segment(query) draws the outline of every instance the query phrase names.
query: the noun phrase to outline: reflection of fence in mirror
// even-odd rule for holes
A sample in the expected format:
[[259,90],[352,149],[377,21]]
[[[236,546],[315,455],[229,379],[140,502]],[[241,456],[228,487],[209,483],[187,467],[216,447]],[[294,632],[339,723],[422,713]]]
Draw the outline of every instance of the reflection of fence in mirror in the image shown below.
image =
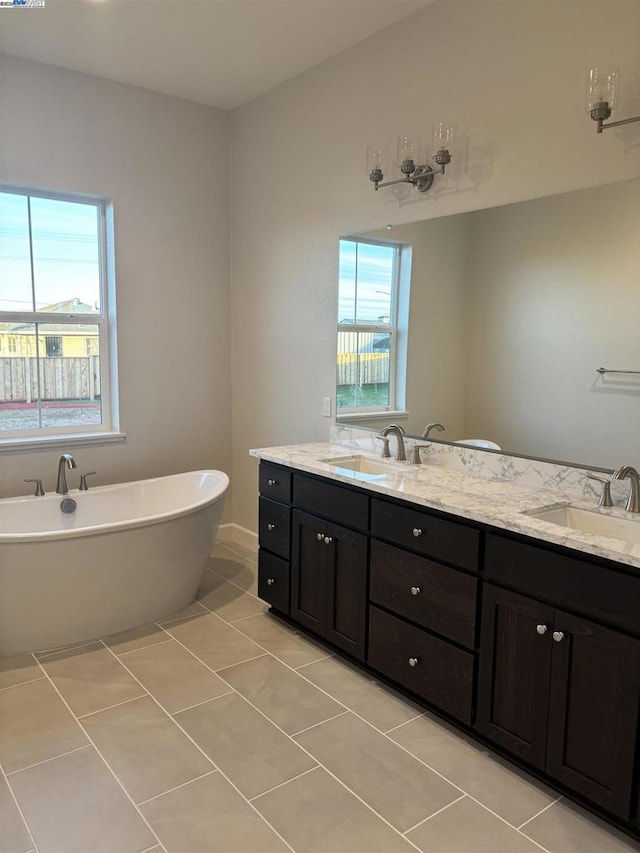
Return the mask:
[[495,208],[381,230],[378,234],[411,244],[413,256],[407,374],[407,432],[418,436],[426,422],[437,420],[447,424],[447,440],[454,441],[475,434],[497,442],[504,450],[531,456],[613,468],[622,462],[640,465],[640,386],[597,393],[593,370],[600,364],[633,368],[640,365],[640,242],[637,237],[640,217],[640,182],[627,182]]

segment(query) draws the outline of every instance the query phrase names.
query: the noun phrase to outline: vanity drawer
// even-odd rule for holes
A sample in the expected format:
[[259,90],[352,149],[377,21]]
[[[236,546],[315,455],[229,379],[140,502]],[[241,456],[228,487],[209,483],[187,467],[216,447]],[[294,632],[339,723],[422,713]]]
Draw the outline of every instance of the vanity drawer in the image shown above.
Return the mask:
[[292,475],[290,471],[268,463],[261,462],[259,468],[259,492],[266,497],[288,503],[291,501],[291,491]]
[[473,649],[475,642],[476,605],[478,580],[457,570],[372,539],[371,552],[370,597],[373,602],[460,644]]
[[486,539],[485,572],[486,579],[521,593],[530,595],[546,603],[569,609],[580,615],[593,618],[611,626],[640,636],[640,575],[629,574],[585,557],[574,557],[498,535],[489,534]]
[[307,510],[317,515],[334,521],[345,526],[364,531],[368,530],[369,499],[366,494],[324,481],[295,474],[293,480],[293,498],[296,508]]
[[260,548],[258,559],[258,597],[271,604],[273,608],[287,614],[289,613],[289,599],[290,577],[289,563]]
[[371,605],[369,612],[369,649],[368,664],[422,698],[467,724],[471,723],[474,656],[454,646]]
[[260,546],[267,549],[288,560],[289,554],[290,526],[290,507],[262,497],[259,500],[259,538]]
[[478,571],[479,547],[479,531],[461,524],[438,518],[422,511],[373,499],[371,511],[371,531],[372,535],[425,555],[471,571]]

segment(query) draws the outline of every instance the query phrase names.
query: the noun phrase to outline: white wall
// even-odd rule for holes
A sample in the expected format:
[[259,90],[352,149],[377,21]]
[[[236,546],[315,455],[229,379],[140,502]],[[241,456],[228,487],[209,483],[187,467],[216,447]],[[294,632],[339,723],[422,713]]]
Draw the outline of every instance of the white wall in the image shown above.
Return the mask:
[[[0,55],[0,179],[9,182],[104,195],[113,199],[115,218],[121,428],[127,435],[126,444],[81,447],[74,451],[80,470],[97,469],[96,483],[118,482],[203,467],[218,467],[230,473],[230,433],[228,116],[223,112],[182,100],[86,75]],[[23,477],[44,477],[48,489],[54,485],[58,450],[0,454],[0,492],[4,495],[27,493]]]
[[[339,235],[597,185],[639,176],[638,124],[598,136],[585,111],[585,80],[590,65],[615,58],[627,79],[620,108],[639,107],[627,94],[640,84],[640,5],[636,2],[605,2],[439,0],[420,12],[269,93],[234,114],[232,144],[232,222],[233,260],[232,337],[234,521],[253,529],[256,525],[256,462],[247,456],[247,448],[326,438],[329,423],[321,417],[321,397],[334,395],[337,240]],[[457,119],[469,145],[449,180],[416,200],[400,202],[388,191],[373,192],[364,172],[365,145],[382,138],[392,144],[397,132],[426,131],[437,118]]]

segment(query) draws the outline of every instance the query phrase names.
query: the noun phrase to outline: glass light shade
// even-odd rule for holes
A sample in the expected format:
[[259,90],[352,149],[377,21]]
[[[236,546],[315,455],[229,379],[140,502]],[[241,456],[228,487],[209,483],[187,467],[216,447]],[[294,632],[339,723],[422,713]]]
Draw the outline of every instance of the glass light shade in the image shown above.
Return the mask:
[[386,166],[386,151],[384,147],[375,145],[367,146],[366,161],[366,172],[369,176],[374,170],[378,169],[384,173]]
[[609,109],[613,111],[616,107],[619,81],[619,67],[611,64],[594,67],[590,70],[589,79],[588,102],[588,110],[591,111],[599,104],[608,103]]
[[453,147],[457,134],[457,126],[454,122],[448,121],[440,121],[433,124],[433,153],[435,154],[443,149],[451,151]]
[[397,137],[397,151],[396,162],[399,167],[404,161],[411,160],[415,162],[419,159],[419,147],[420,143],[418,137],[406,135],[402,135]]

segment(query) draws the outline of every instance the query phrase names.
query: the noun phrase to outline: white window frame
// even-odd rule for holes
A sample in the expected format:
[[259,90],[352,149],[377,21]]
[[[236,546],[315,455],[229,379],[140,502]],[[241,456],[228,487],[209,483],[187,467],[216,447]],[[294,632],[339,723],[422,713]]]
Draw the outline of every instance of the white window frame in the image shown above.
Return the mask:
[[[84,194],[49,190],[0,182],[0,192],[10,194],[90,205],[97,209],[98,227],[100,313],[82,314],[57,314],[39,311],[0,311],[0,323],[51,324],[71,326],[85,324],[97,326],[100,360],[101,423],[96,425],[66,426],[62,428],[43,428],[0,432],[0,452],[18,449],[41,449],[46,446],[54,447],[82,444],[120,442],[127,438],[119,429],[117,358],[117,347],[113,205],[107,198]],[[33,253],[31,224],[29,220],[29,247],[31,262],[31,274],[33,278]],[[36,333],[36,349],[38,360],[43,354],[39,352],[38,337]]]
[[382,416],[407,417],[408,413],[405,409],[409,295],[410,277],[411,248],[408,244],[379,238],[347,235],[340,238],[340,242],[349,242],[394,248],[392,274],[390,309],[390,323],[383,325],[369,324],[337,325],[337,332],[354,332],[390,334],[389,367],[389,404],[382,406],[352,407],[336,408],[336,420],[340,421],[378,419]]

